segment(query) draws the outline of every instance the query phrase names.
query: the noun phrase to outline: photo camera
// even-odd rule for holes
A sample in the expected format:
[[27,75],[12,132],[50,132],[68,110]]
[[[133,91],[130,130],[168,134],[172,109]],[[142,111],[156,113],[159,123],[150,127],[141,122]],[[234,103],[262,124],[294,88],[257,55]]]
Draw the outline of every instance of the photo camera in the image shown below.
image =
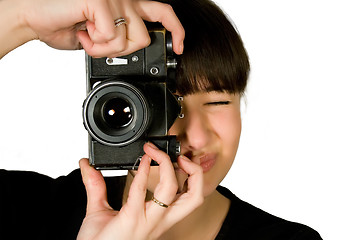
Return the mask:
[[[153,26],[148,26],[151,42],[150,46],[126,56],[115,58],[93,58],[86,55],[87,81],[87,96],[83,104],[83,117],[84,125],[89,134],[89,163],[97,169],[137,169],[141,158],[144,154],[143,146],[148,140],[168,154],[174,163],[180,152],[180,143],[176,141],[176,136],[169,136],[167,132],[181,112],[181,99],[175,95],[175,78],[176,62],[173,52],[171,35],[163,27]],[[152,165],[158,165],[153,160]]]

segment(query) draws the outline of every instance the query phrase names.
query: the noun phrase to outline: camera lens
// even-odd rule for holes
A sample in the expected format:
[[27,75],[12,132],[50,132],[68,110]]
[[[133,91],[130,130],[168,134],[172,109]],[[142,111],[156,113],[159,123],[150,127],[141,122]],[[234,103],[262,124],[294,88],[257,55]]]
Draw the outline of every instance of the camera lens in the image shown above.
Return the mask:
[[103,117],[110,128],[117,129],[123,128],[130,124],[132,120],[132,108],[129,103],[125,100],[121,98],[113,98],[111,99],[105,103],[103,110]]
[[90,93],[84,102],[83,109],[83,114],[84,124],[90,135],[98,142],[110,146],[125,146],[137,140],[144,134],[151,119],[151,113],[147,99],[141,90],[136,86],[124,81],[108,80],[97,85]]

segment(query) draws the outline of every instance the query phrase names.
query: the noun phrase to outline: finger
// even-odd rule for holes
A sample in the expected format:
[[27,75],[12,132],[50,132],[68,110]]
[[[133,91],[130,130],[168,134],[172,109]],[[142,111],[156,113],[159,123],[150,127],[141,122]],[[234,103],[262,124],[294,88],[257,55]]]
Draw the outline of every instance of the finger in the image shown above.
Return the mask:
[[150,44],[150,37],[148,31],[144,22],[136,11],[131,1],[124,1],[124,8],[123,14],[125,17],[127,21],[126,30],[127,28],[127,35],[128,45],[127,49],[124,53],[124,54],[128,54],[130,53],[146,47]]
[[127,205],[131,208],[137,210],[144,210],[145,199],[146,195],[148,179],[150,167],[151,159],[149,156],[145,155],[141,159],[138,170],[130,187],[130,188],[127,201]]
[[165,217],[165,221],[169,223],[166,225],[171,225],[184,218],[199,206],[203,203],[204,199],[203,192],[203,185],[204,181],[203,176],[203,172],[201,166],[193,162],[186,157],[182,155],[178,158],[178,163],[181,169],[183,169],[189,176],[188,181],[187,192],[178,195],[176,201],[173,202],[171,211]]
[[91,32],[94,32],[95,24],[91,23],[87,23],[88,31],[79,31],[77,34],[79,41],[82,45],[83,49],[91,56],[96,57],[116,57],[124,54],[120,53],[127,49],[126,28],[125,23],[115,28],[115,37],[105,42],[97,42],[92,39]]
[[203,186],[204,180],[203,175],[203,171],[201,166],[193,162],[185,156],[184,155],[180,155],[178,159],[178,163],[180,168],[189,175],[188,180],[187,194],[189,194],[198,199],[200,203],[200,199],[203,195]]
[[87,11],[85,11],[85,16],[88,20],[87,26],[91,40],[95,43],[104,43],[114,38],[115,38],[114,20],[114,16],[119,15],[116,9],[110,5],[110,1],[102,0],[96,1],[89,1]]
[[83,182],[85,186],[87,194],[87,214],[90,214],[94,212],[111,209],[107,201],[107,196],[106,185],[103,177],[100,171],[98,171],[89,165],[88,159],[80,159],[79,164],[81,171]]
[[175,163],[174,166],[176,176],[178,184],[178,193],[185,192],[187,191],[187,180],[189,175],[179,167],[177,163]]
[[126,55],[139,50],[148,46],[151,40],[147,29],[144,22],[135,10],[133,6],[130,1],[124,1],[120,9],[121,15],[126,20],[126,24],[121,25],[126,32],[118,35],[119,36],[127,36],[121,39],[122,41],[121,43],[116,39],[110,42],[109,47],[103,46],[106,47],[105,51],[112,51],[109,53],[107,52],[106,56],[110,57],[114,57]]
[[[168,155],[164,152],[160,150],[154,145],[152,143],[148,143],[144,145],[144,152],[159,164],[159,172],[160,180],[154,191],[154,197],[159,201],[168,205],[172,203],[178,189],[178,185],[175,174],[173,165]],[[158,210],[160,207],[155,204]]]
[[163,226],[163,228],[155,228],[153,233],[157,236],[161,235],[168,228],[179,222],[195,210],[199,206],[203,203],[204,199],[203,194],[203,173],[202,168],[198,165],[194,163],[184,156],[180,156],[178,159],[178,163],[180,168],[189,175],[189,181],[190,181],[187,193],[178,194],[176,199],[161,218],[162,224],[159,220],[159,226]]
[[152,22],[160,22],[166,29],[172,33],[173,45],[173,51],[177,54],[182,54],[184,46],[183,45],[183,41],[185,37],[185,33],[184,29],[172,8],[170,5],[158,2],[148,1],[136,1],[136,10],[139,15],[145,20]]
[[[126,39],[122,37],[118,37],[108,42],[99,44],[97,43],[92,42],[92,41],[89,36],[88,36],[83,32],[79,32],[78,34],[79,40],[82,45],[84,50],[91,56],[96,58],[105,57],[115,58],[116,57],[125,55],[127,54],[122,53],[123,51],[127,49],[127,45],[128,43]],[[125,32],[124,25],[122,25],[118,28],[122,28]],[[119,34],[122,36],[126,35],[123,33],[124,34]]]
[[94,57],[115,57],[123,54],[119,54],[123,51],[126,50],[127,46],[126,31],[126,25],[122,24],[116,27],[114,22],[116,18],[117,19],[122,17],[121,12],[122,12],[118,6],[112,6],[105,1],[101,1],[101,2],[94,5],[94,10],[92,14],[89,13],[85,16],[89,19],[86,23],[87,31],[81,31],[77,32],[77,36],[84,50],[90,55]]

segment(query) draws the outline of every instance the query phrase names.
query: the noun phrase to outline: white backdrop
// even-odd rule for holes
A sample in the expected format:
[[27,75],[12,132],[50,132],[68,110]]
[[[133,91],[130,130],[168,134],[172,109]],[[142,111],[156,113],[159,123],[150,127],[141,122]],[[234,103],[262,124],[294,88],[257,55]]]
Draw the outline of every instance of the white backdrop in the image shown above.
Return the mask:
[[[252,70],[242,114],[243,122],[243,130],[239,150],[233,168],[222,183],[241,198],[267,211],[287,219],[304,223],[318,230],[324,239],[333,240],[341,239],[340,231],[341,199],[340,187],[341,179],[340,171],[341,113],[340,109],[341,99],[341,75],[340,70],[341,42],[339,4],[337,0],[288,0],[284,1],[266,0],[236,0],[232,1],[216,0],[218,4],[223,7],[236,24],[250,56]],[[0,168],[37,171],[55,177],[66,174],[78,167],[78,160],[82,157],[87,157],[87,134],[82,125],[81,108],[85,95],[85,69],[83,52],[61,51],[51,49],[42,43],[35,41],[18,48],[0,60],[0,77],[1,83],[0,106],[1,111],[0,126]]]

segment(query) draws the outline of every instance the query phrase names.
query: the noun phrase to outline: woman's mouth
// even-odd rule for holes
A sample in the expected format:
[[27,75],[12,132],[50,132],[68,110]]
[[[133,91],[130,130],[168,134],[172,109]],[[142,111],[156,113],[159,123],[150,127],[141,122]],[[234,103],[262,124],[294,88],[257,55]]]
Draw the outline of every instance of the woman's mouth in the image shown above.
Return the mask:
[[206,154],[199,157],[200,162],[200,166],[202,167],[204,173],[208,172],[214,165],[216,161],[216,155],[214,154]]
[[213,153],[209,153],[197,155],[195,157],[192,153],[188,152],[190,153],[186,153],[185,156],[195,163],[201,166],[203,170],[204,173],[209,171],[215,164],[216,163],[217,155]]

